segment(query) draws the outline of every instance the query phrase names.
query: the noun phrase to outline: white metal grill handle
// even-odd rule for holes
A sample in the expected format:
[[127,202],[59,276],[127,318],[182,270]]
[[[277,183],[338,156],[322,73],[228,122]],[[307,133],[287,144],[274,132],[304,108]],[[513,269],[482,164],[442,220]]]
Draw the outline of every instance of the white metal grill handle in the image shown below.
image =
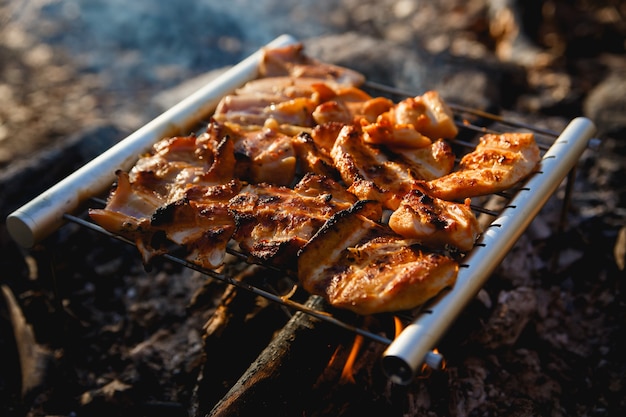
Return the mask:
[[570,122],[544,156],[541,162],[540,171],[530,178],[505,209],[480,238],[478,244],[464,260],[454,287],[428,306],[428,313],[424,313],[404,329],[385,351],[382,360],[383,371],[394,382],[400,384],[408,384],[425,361],[426,357],[457,317],[483,286],[491,274],[526,229],[532,220],[555,191],[571,169],[576,165],[582,153],[595,133],[595,125],[587,118],[579,117]]
[[[9,215],[6,221],[7,228],[12,238],[22,247],[30,248],[60,227],[63,223],[63,214],[74,212],[83,201],[106,191],[115,179],[115,171],[119,169],[126,170],[130,169],[140,155],[146,151],[158,140],[166,136],[177,134],[193,128],[215,110],[220,99],[245,83],[257,77],[262,50],[254,53],[214,80],[124,139],[79,169]],[[282,35],[270,42],[266,47],[278,47],[296,43],[295,39],[289,35]]]

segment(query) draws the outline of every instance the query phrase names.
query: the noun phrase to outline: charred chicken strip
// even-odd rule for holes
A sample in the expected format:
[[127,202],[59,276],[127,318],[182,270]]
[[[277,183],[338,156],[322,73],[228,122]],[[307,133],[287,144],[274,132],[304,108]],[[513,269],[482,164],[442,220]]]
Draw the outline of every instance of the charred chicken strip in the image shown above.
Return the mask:
[[292,265],[299,250],[333,214],[354,204],[356,197],[347,192],[341,185],[330,179],[313,174],[307,174],[293,189],[266,184],[248,185],[243,188],[240,193],[229,201],[228,207],[236,222],[236,230],[233,237],[244,251],[258,259],[283,265]]
[[363,315],[412,309],[424,303],[455,282],[459,265],[451,258],[425,250],[415,244],[414,240],[402,238],[388,228],[361,215],[360,211],[370,203],[362,201],[350,209],[337,213],[302,249],[298,257],[298,278],[305,290],[323,297],[333,306],[350,310]]
[[506,133],[502,134],[489,134],[482,136],[475,150],[465,155],[461,160],[457,170],[442,177],[424,181],[421,185],[428,194],[446,200],[462,200],[466,198],[498,192],[511,187],[528,176],[536,170],[541,159],[539,149],[532,133]]
[[373,146],[364,142],[362,131],[353,125],[345,125],[340,131],[331,151],[331,156],[344,182],[349,185],[349,190],[362,199],[370,199],[381,201],[387,208],[395,210],[406,192],[413,188],[417,179],[433,179],[450,172],[454,165],[454,155],[450,147],[441,139],[429,146],[417,149],[406,149],[393,151],[386,147]]
[[111,193],[104,209],[92,209],[89,213],[93,220],[107,230],[135,241],[146,264],[153,257],[168,250],[166,246],[173,243],[185,248],[187,252],[187,259],[205,267],[215,267],[220,265],[224,256],[226,244],[234,231],[234,221],[228,212],[226,202],[242,188],[238,180],[232,180],[235,167],[234,143],[227,137],[218,142],[223,132],[218,125],[212,123],[203,135],[163,139],[154,146],[153,153],[143,156],[129,172],[118,172],[118,185]]
[[167,204],[160,198],[154,199],[154,194],[137,185],[131,185],[126,172],[118,172],[118,185],[111,195],[105,209],[90,209],[89,214],[92,219],[106,230],[133,240],[139,249],[144,263],[148,264],[154,256],[168,252],[172,243],[186,249],[185,259],[207,268],[216,268],[222,264],[226,250],[226,246],[234,231],[234,220],[228,211],[227,201],[241,189],[238,181],[232,181],[224,185],[190,187],[186,191],[187,197]]
[[[159,252],[159,243],[166,245],[171,242],[182,247],[186,250],[185,259],[205,268],[216,268],[222,265],[225,255],[227,246],[235,230],[235,221],[228,209],[228,201],[237,194],[241,188],[239,180],[233,180],[223,185],[189,187],[186,191],[185,198],[159,208],[151,217],[150,227],[153,232],[152,237],[149,242],[141,242],[145,252],[152,250]],[[159,242],[159,236],[163,241]]]
[[327,151],[320,149],[311,135],[305,131],[293,138],[293,145],[296,153],[301,173],[313,173],[325,176],[336,180],[340,179],[339,174],[335,167],[332,159]]
[[398,209],[391,214],[388,224],[393,231],[406,238],[416,239],[420,244],[428,247],[439,248],[454,247],[461,251],[470,251],[481,231],[476,217],[470,207],[470,200],[466,199],[465,204],[459,204],[428,196],[418,189],[409,191],[403,198]]
[[[469,205],[469,197],[507,189],[538,168],[539,151],[532,134],[514,133],[482,136],[476,150],[463,157],[454,172],[455,156],[445,140],[458,135],[452,112],[435,90],[395,103],[384,97],[373,97],[360,88],[364,81],[363,75],[343,67],[322,63],[305,55],[301,44],[263,50],[258,79],[251,81],[220,101],[204,134],[163,138],[127,172],[120,172],[104,209],[90,209],[90,217],[105,229],[135,241],[146,264],[156,255],[175,251],[200,267],[215,268],[222,266],[228,243],[236,243],[251,259],[295,270],[304,289],[325,298],[331,305],[365,315],[416,308],[456,282],[458,262],[441,252],[455,247],[460,252],[470,251],[481,230]],[[383,209],[393,210],[387,225],[381,222]]]
[[223,178],[231,177],[234,170],[234,157],[229,157],[233,152],[232,142],[225,140],[219,143],[215,139],[214,131],[210,129],[205,135],[167,138],[160,141],[154,145],[153,152],[140,158],[129,173],[120,171],[116,173],[118,178],[117,186],[112,190],[104,210],[91,210],[90,214],[94,220],[108,230],[126,235],[139,230],[148,230],[146,224],[157,209],[181,198],[181,193],[191,184],[219,183]]

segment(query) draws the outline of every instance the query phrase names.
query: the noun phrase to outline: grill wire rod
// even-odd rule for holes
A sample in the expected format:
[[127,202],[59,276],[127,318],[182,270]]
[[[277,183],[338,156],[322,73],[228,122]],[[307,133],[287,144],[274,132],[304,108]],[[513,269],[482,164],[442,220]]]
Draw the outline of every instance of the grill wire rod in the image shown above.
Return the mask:
[[[193,263],[170,254],[162,254],[161,257],[171,262],[196,271],[215,279],[234,286],[238,288],[243,289],[286,307],[297,310],[310,315],[316,318],[330,323],[380,343],[387,345],[391,343],[390,339],[349,324],[337,319],[331,315],[327,313],[313,309],[305,305],[280,296],[257,287],[235,279],[228,275],[219,273],[209,269],[202,268]],[[121,236],[110,232],[95,224],[73,215],[65,213],[64,218],[68,221],[72,222],[89,229],[99,232],[112,238],[134,246],[133,242]]]

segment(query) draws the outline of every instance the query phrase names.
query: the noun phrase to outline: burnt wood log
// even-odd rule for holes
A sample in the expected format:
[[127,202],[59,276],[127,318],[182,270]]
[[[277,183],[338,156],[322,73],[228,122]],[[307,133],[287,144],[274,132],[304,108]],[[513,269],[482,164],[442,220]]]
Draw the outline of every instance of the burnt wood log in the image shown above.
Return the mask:
[[[204,326],[204,358],[200,375],[194,394],[196,398],[195,402],[197,410],[207,411],[223,396],[270,341],[274,333],[288,321],[289,317],[278,305],[252,293],[233,286],[227,286],[221,296],[218,307]],[[274,272],[255,265],[246,266],[240,273],[232,275],[235,280],[249,283],[279,279]]]
[[[241,377],[207,415],[215,417],[258,415],[264,411],[274,416],[284,415],[289,416],[298,415],[311,404],[306,403],[312,396],[307,395],[327,366],[338,345],[349,345],[353,338],[350,333],[338,327],[322,321],[302,312],[297,312],[266,347]],[[318,297],[310,297],[306,304],[310,308],[319,309],[324,307],[324,301]]]

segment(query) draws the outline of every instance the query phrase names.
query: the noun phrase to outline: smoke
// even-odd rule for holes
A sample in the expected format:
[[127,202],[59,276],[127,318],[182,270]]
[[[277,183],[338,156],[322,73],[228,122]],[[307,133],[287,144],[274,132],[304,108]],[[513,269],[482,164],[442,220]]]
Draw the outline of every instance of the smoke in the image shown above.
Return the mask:
[[300,39],[338,31],[337,25],[329,24],[340,1],[288,0],[181,0],[164,2],[159,0],[8,0],[12,20],[17,21],[33,35],[44,42],[67,51],[81,71],[98,73],[112,91],[164,89],[206,71],[235,63],[282,33],[289,33]]

